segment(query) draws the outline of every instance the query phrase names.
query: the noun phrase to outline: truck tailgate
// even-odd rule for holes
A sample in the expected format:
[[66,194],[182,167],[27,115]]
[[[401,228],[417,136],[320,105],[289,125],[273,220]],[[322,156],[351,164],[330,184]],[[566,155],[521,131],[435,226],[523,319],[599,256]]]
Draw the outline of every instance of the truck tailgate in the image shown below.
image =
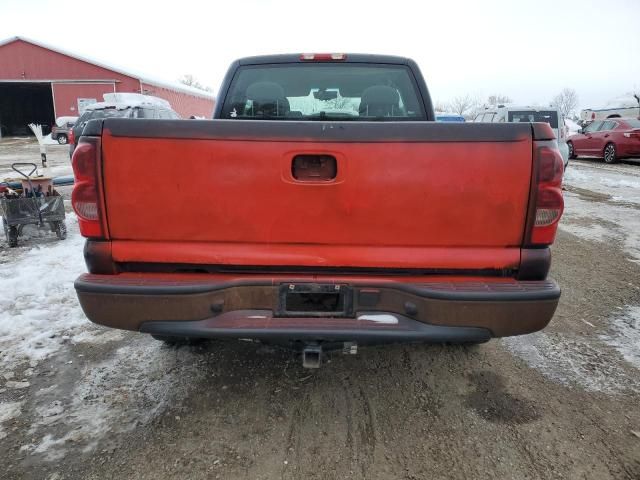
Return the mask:
[[[532,140],[530,124],[517,125],[353,122],[178,121],[106,120],[102,131],[102,162],[107,223],[115,261],[218,264],[427,268],[517,268],[525,227],[532,168]],[[292,174],[293,158],[300,155],[323,155],[335,158],[337,170],[333,180],[297,181]]]

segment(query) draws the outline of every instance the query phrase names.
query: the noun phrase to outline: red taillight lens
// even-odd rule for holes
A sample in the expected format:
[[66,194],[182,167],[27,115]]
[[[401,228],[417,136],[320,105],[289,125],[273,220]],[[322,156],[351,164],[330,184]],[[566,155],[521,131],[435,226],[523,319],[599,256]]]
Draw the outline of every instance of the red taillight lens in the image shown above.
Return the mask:
[[346,54],[342,53],[304,53],[300,55],[300,60],[307,61],[335,61],[346,60]]
[[558,222],[563,212],[564,204],[561,190],[564,167],[563,161],[555,142],[537,142],[534,149],[537,174],[535,186],[535,204],[530,232],[529,245],[542,246],[553,244],[556,235]]
[[562,158],[557,149],[554,149],[547,146],[538,147],[537,157],[538,167],[538,183],[546,183],[561,184],[562,180],[564,166]]
[[69,129],[67,137],[68,137],[68,143],[71,144],[75,144],[75,136],[73,132],[73,129]]
[[549,189],[539,190],[536,201],[536,214],[534,222],[534,227],[547,226],[554,224],[561,216],[563,209],[563,197],[559,190],[555,188],[547,188]]
[[100,187],[100,167],[99,163],[100,147],[100,139],[93,137],[83,137],[73,153],[72,162],[75,180],[72,196],[72,205],[77,215],[81,233],[84,237],[95,238],[104,238],[104,231],[102,223],[99,185]]

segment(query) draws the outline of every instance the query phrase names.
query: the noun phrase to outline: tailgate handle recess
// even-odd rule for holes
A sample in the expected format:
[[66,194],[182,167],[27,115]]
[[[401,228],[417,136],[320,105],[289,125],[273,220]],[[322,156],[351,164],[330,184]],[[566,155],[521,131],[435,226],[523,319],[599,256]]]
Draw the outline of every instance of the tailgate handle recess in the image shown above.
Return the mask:
[[337,163],[336,158],[330,155],[320,154],[301,154],[293,157],[291,170],[293,178],[297,180],[310,182],[317,181],[330,181],[335,179],[337,175]]

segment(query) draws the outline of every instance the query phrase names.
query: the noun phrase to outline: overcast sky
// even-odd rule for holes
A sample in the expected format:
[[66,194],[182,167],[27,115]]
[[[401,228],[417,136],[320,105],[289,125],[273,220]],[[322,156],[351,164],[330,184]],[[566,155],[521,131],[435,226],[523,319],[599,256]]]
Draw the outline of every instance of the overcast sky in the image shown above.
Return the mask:
[[506,94],[519,103],[546,103],[565,86],[573,88],[578,92],[581,107],[600,106],[610,99],[640,88],[640,0],[572,0],[470,1],[440,0],[433,2],[328,0],[298,1],[172,1],[112,0],[97,2],[54,0],[0,0],[0,39],[21,34],[117,66],[171,81],[189,72],[216,90],[228,65],[236,57],[260,54],[298,52],[348,52],[393,54],[412,57],[419,63],[435,100],[444,101],[469,93],[483,98],[492,93]]

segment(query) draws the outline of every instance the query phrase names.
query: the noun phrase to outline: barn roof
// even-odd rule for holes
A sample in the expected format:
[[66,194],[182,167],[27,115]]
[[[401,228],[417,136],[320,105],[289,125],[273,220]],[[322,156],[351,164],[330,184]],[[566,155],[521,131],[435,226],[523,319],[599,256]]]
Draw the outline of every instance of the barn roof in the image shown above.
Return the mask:
[[215,99],[215,95],[209,92],[177,82],[173,82],[159,79],[148,75],[103,63],[97,60],[88,58],[59,48],[40,41],[38,41],[22,36],[15,36],[0,41],[0,47],[18,41],[22,41],[81,61],[87,63],[130,77],[137,79],[143,83],[193,95],[209,99]]

